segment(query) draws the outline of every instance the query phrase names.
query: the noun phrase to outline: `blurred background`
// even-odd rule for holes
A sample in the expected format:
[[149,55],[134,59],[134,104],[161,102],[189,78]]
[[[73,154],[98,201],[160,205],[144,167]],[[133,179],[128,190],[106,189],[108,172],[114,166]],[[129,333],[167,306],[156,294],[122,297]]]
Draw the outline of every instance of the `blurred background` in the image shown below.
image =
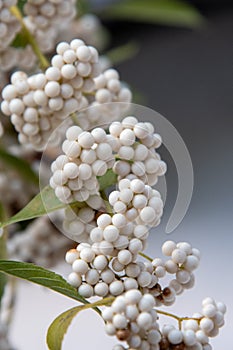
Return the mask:
[[[160,113],[170,121],[181,135],[190,153],[194,171],[194,187],[192,200],[187,213],[179,227],[168,236],[165,232],[165,227],[175,201],[177,192],[177,176],[175,167],[166,149],[162,148],[160,152],[168,164],[167,180],[168,196],[162,223],[150,236],[148,254],[153,256],[160,251],[161,244],[167,239],[188,241],[195,247],[199,248],[202,254],[201,266],[196,273],[196,285],[194,289],[177,298],[177,303],[172,309],[179,314],[185,316],[200,310],[202,298],[211,296],[226,303],[228,308],[225,327],[221,329],[220,336],[212,340],[213,349],[231,350],[233,326],[233,215],[233,116],[232,82],[233,72],[233,2],[229,0],[197,0],[185,2],[194,6],[199,13],[198,17],[192,17],[179,23],[171,16],[164,20],[160,15],[155,21],[133,18],[132,14],[114,9],[106,13],[106,1],[92,1],[92,7],[100,16],[109,33],[109,50],[113,54],[116,47],[130,43],[131,51],[122,62],[116,59],[118,69],[122,78],[135,92],[136,102],[149,107]],[[72,301],[38,287],[20,282],[20,291],[11,332],[11,336],[14,346],[21,350],[46,350],[45,335],[48,326],[59,313],[75,305]],[[105,335],[102,322],[94,312],[88,311],[76,317],[64,342],[64,350],[95,349],[110,350],[115,341]],[[61,265],[56,270],[63,270],[64,275],[68,275],[69,267]],[[147,1],[141,1],[146,8]]]

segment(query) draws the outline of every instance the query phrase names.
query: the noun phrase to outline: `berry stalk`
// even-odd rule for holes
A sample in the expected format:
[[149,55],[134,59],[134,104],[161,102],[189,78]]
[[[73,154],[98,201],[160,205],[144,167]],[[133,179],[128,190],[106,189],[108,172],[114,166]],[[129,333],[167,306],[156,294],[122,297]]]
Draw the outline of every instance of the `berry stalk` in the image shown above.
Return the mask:
[[49,63],[47,59],[43,54],[40,49],[36,41],[33,36],[28,29],[23,20],[22,14],[21,13],[17,6],[12,6],[10,9],[12,14],[18,19],[22,27],[22,30],[23,34],[32,48],[39,61],[41,69],[45,70],[45,69],[49,67]]

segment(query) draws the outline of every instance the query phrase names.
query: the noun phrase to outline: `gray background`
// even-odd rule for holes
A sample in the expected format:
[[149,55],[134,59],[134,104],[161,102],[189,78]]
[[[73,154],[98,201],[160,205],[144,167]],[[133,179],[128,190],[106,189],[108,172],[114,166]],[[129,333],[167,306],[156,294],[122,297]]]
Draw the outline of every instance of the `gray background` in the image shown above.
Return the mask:
[[[232,1],[195,1],[207,18],[207,26],[198,30],[192,30],[146,25],[140,25],[125,23],[106,23],[111,30],[114,46],[134,38],[140,42],[141,49],[137,57],[118,66],[123,79],[146,97],[145,105],[150,107],[162,114],[175,126],[188,147],[193,163],[195,181],[192,202],[184,219],[178,228],[168,237],[165,233],[165,227],[176,197],[177,179],[175,167],[166,150],[161,150],[162,157],[168,162],[167,182],[168,186],[168,197],[162,224],[156,231],[151,234],[148,254],[153,256],[159,253],[161,244],[168,238],[179,241],[186,240],[202,251],[202,258],[200,267],[196,274],[196,287],[179,298],[172,310],[184,316],[200,310],[201,300],[206,296],[212,296],[218,300],[223,300],[228,306],[226,325],[220,332],[220,336],[212,341],[214,350],[232,350],[233,290],[233,210],[232,206],[233,192],[232,182],[233,178],[232,151],[233,147],[232,86],[233,44],[232,46],[233,22]],[[12,330],[12,335],[15,345],[20,350],[46,350],[45,335],[47,327],[57,314],[74,305],[71,301],[37,287],[21,283],[18,306]],[[105,335],[101,321],[94,312],[88,311],[78,317],[72,325],[64,344],[64,350],[89,349],[110,349],[115,340]],[[62,266],[65,275],[70,269]]]

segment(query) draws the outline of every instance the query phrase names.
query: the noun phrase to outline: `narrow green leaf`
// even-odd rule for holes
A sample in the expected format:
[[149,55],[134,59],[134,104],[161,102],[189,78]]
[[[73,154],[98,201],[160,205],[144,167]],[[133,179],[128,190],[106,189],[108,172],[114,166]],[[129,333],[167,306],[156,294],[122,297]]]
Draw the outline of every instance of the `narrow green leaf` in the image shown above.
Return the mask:
[[139,51],[139,46],[136,42],[132,41],[128,43],[112,49],[106,52],[105,54],[110,60],[113,65],[115,65],[128,60],[136,56]]
[[[54,190],[48,185],[27,204],[23,209],[13,216],[0,224],[0,228],[2,228],[15,223],[36,218],[52,212],[66,207],[68,205],[59,201],[55,194]],[[116,183],[117,179],[117,175],[110,169],[109,169],[106,174],[98,179],[100,186],[100,190],[106,189]],[[81,207],[85,206],[85,202],[79,203],[81,202],[75,202],[69,205],[75,205],[75,207]]]
[[5,273],[34,283],[48,288],[61,294],[78,301],[85,304],[88,303],[83,297],[79,295],[75,288],[73,288],[70,284],[66,282],[64,278],[54,272],[50,271],[38,266],[31,263],[27,263],[15,261],[5,260],[0,260],[0,271]]
[[204,21],[203,16],[193,6],[186,2],[179,0],[125,0],[108,5],[105,10],[99,12],[99,16],[109,19],[123,20],[140,22],[155,23],[169,25],[183,26],[190,27],[195,27],[201,25]]
[[2,148],[0,148],[0,159],[1,163],[14,170],[23,178],[29,182],[33,183],[37,185],[39,184],[39,179],[35,172],[32,169],[29,163],[25,160],[17,157],[11,154]]
[[47,343],[49,350],[60,350],[62,345],[63,339],[73,319],[77,314],[79,312],[83,310],[83,305],[81,305],[68,310],[64,312],[56,318],[50,326],[47,333]]
[[88,1],[84,0],[76,0],[76,5],[77,13],[78,17],[80,17],[88,13],[90,13],[90,5]]
[[[6,241],[7,235],[5,231],[6,230],[0,229],[0,259],[5,259],[7,258],[7,254]],[[7,281],[6,275],[2,273],[0,273],[0,307],[1,305],[1,300],[3,296],[5,288]],[[3,204],[0,201],[0,219],[3,220],[5,219],[5,212]]]
[[[60,209],[65,207],[65,204],[61,203],[57,198],[55,195],[54,190],[49,186],[47,186],[37,195],[20,211],[9,219],[1,223],[0,227],[5,227],[11,224],[23,221],[28,220],[42,216],[47,213],[53,211]],[[45,209],[44,203],[46,200],[46,207]]]
[[[0,259],[6,259],[7,256],[6,251],[6,240],[3,234],[0,238]],[[0,306],[1,304],[1,300],[3,296],[5,288],[7,281],[6,275],[2,273],[0,273]]]
[[27,0],[18,0],[17,5],[21,11],[22,11],[25,4],[26,4]]
[[18,33],[14,39],[11,44],[12,47],[19,48],[24,48],[29,44],[26,36],[25,35],[24,31],[22,29],[21,32]]
[[98,177],[98,181],[100,186],[100,191],[104,190],[113,185],[117,183],[117,174],[112,171],[110,168],[104,176]]
[[65,335],[71,323],[74,318],[79,312],[89,308],[94,308],[98,306],[107,305],[115,299],[111,297],[110,298],[106,298],[91,304],[88,304],[75,307],[68,310],[59,315],[52,323],[49,328],[47,334],[47,343],[49,350],[61,350],[62,343]]

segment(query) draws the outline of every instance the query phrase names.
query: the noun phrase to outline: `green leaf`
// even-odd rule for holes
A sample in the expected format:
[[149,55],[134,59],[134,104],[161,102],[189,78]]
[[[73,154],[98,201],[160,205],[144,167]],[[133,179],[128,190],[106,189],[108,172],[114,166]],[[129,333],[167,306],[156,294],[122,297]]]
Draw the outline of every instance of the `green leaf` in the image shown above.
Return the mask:
[[61,314],[53,321],[48,330],[47,335],[47,342],[49,350],[61,350],[62,343],[64,336],[66,333],[73,319],[79,312],[89,308],[94,308],[98,306],[105,305],[107,305],[113,301],[115,299],[110,297],[111,298],[106,298],[91,304],[88,304],[75,307],[66,311]]
[[97,176],[100,187],[100,191],[104,190],[109,187],[117,183],[117,174],[112,171],[112,169],[109,169],[104,176],[98,177]]
[[9,153],[5,150],[2,148],[0,148],[0,160],[5,166],[10,168],[14,170],[23,178],[29,182],[39,185],[39,179],[35,172],[32,169],[30,165],[27,161],[17,157]]
[[[7,258],[6,243],[6,239],[4,233],[0,238],[0,259],[5,259]],[[0,273],[0,306],[1,304],[1,300],[4,293],[5,288],[7,281],[6,275],[2,273]]]
[[0,271],[5,273],[34,283],[48,288],[59,293],[75,300],[81,302],[85,304],[88,303],[83,297],[79,295],[75,288],[66,282],[63,277],[53,272],[31,263],[27,263],[15,261],[5,260],[0,260]]
[[18,0],[17,5],[18,7],[21,11],[22,13],[23,8],[27,1],[28,0]]
[[19,222],[36,218],[57,210],[66,207],[67,205],[59,201],[55,194],[54,190],[49,186],[47,186],[38,194],[20,211],[9,219],[1,223],[0,227],[5,227],[11,224]]
[[130,21],[153,23],[178,26],[195,27],[201,25],[204,21],[203,16],[191,5],[183,1],[179,0],[126,0],[124,1],[116,2],[106,7],[106,9],[100,12],[99,11],[99,16],[109,19],[123,20]]
[[134,43],[133,41],[128,43],[112,49],[106,52],[105,54],[110,60],[113,65],[115,65],[128,60],[136,56],[139,51],[139,46],[135,41]]
[[[7,257],[6,241],[7,237],[7,234],[4,229],[0,229],[0,259],[6,259]],[[7,281],[6,275],[2,273],[0,273],[0,307],[1,305],[1,300],[3,296],[5,288]],[[0,219],[3,220],[5,219],[5,212],[4,207],[0,201]]]
[[[67,207],[67,204],[62,203],[55,195],[54,189],[53,189],[48,185],[27,204],[23,209],[13,216],[7,220],[0,223],[0,228],[2,228],[15,223],[32,219],[36,218],[60,209]],[[110,168],[106,174],[98,179],[100,186],[100,190],[106,189],[111,186],[117,182],[117,176]],[[76,208],[85,206],[85,202],[79,203],[81,202],[75,202],[70,204],[71,206],[75,205]]]
[[11,44],[12,47],[19,48],[24,48],[29,44],[28,41],[27,36],[25,34],[24,30],[20,30],[22,31],[18,33],[14,39]]
[[88,1],[84,0],[76,0],[76,5],[77,13],[78,17],[80,17],[88,13],[90,13],[90,5]]
[[79,312],[83,310],[83,305],[81,305],[68,310],[64,312],[56,318],[50,326],[47,333],[47,344],[49,349],[52,350],[60,350],[62,345],[62,343],[64,336],[68,329],[73,319],[77,314]]

